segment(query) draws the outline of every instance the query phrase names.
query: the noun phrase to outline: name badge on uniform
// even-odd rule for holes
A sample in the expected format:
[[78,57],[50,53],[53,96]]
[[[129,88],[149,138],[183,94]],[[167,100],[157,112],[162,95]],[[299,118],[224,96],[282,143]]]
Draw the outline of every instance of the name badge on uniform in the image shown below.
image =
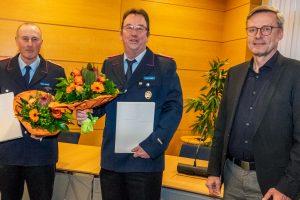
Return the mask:
[[145,80],[155,80],[155,76],[144,76],[143,80],[144,79]]
[[43,86],[50,86],[50,83],[42,82],[40,82],[40,85]]
[[146,91],[145,93],[145,97],[147,100],[151,99],[152,95],[152,92],[150,91]]

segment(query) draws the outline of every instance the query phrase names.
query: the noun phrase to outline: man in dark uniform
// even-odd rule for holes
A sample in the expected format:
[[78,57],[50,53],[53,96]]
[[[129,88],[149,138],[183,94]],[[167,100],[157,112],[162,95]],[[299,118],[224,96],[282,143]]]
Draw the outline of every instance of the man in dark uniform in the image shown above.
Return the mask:
[[[124,14],[121,29],[121,36],[124,47],[124,54],[109,58],[104,61],[102,72],[106,74],[108,78],[114,81],[119,89],[122,93],[115,100],[100,108],[94,110],[94,115],[101,116],[106,113],[106,120],[103,138],[101,156],[101,170],[100,175],[102,194],[103,200],[127,200],[131,199],[146,200],[159,200],[162,181],[162,173],[164,169],[164,153],[167,148],[170,141],[180,122],[183,108],[182,93],[179,78],[176,72],[176,63],[172,59],[155,54],[146,46],[148,40],[150,28],[148,14],[143,10],[131,9]],[[146,139],[140,142],[137,146],[132,148],[132,153],[115,153],[116,122],[117,106],[118,102],[151,102],[155,103],[155,107],[153,131]],[[87,117],[85,111],[77,111],[77,120],[81,122]]]
[[[57,137],[36,138],[32,136],[22,127],[22,138],[0,143],[0,182],[1,200],[21,200],[24,188],[24,182],[26,182],[31,200],[51,200],[55,174],[55,167],[58,157],[58,150]],[[15,57],[0,61],[0,86],[1,94],[12,92],[16,95],[24,91],[31,90],[40,90],[54,94],[54,89],[57,82],[56,78],[61,77],[65,77],[65,73],[63,68],[44,59],[39,53],[43,42],[41,30],[37,25],[29,23],[23,23],[17,30],[15,40],[20,52]]]

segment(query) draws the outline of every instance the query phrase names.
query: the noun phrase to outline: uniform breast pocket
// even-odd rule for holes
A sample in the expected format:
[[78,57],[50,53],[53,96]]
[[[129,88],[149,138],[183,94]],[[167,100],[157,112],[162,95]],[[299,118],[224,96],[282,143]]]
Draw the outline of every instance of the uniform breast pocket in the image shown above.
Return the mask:
[[35,89],[40,90],[41,90],[45,92],[51,93],[54,94],[55,90],[55,83],[53,81],[44,79],[45,80],[42,80],[32,87]]
[[143,94],[140,94],[144,96],[145,100],[153,101],[159,98],[159,93],[161,86],[159,82],[160,81],[154,80],[143,80],[138,82],[138,91]]

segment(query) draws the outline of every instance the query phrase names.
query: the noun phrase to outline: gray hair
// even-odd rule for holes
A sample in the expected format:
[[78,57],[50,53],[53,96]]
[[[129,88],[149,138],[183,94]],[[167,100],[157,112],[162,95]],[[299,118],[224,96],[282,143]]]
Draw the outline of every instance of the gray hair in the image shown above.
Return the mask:
[[284,22],[284,18],[281,12],[276,8],[272,6],[264,5],[256,7],[255,8],[251,10],[247,17],[247,23],[248,21],[251,17],[257,13],[266,12],[270,12],[275,14],[277,18],[277,21],[278,27],[283,28]]

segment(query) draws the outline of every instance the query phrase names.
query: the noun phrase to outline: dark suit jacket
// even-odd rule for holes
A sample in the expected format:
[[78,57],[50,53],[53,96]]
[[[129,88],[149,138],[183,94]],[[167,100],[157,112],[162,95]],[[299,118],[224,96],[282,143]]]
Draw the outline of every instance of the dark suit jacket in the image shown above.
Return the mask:
[[[300,62],[292,59],[286,58],[279,54],[278,59],[272,70],[272,78],[267,84],[267,88],[265,93],[257,105],[260,113],[256,118],[254,126],[256,131],[253,141],[253,145],[256,168],[259,183],[262,193],[265,194],[269,188],[274,187],[283,193],[293,198],[300,190]],[[249,67],[249,62],[246,62],[230,69],[228,75],[225,85],[225,88],[220,107],[218,119],[216,124],[208,170],[208,174],[216,176],[222,175],[224,163],[227,157],[228,144],[232,125],[242,89]]]
[[[182,93],[179,78],[176,72],[176,64],[172,59],[157,55],[148,49],[147,52],[134,72],[128,84],[126,84],[123,62],[123,55],[115,56],[104,61],[102,71],[110,79],[115,82],[117,86],[122,93],[113,101],[107,104],[102,110],[98,110],[98,115],[106,113],[106,118],[102,146],[101,167],[109,170],[113,170],[119,172],[161,172],[164,168],[164,153],[172,137],[178,126],[181,119],[183,107]],[[114,154],[115,142],[116,120],[116,111],[117,102],[155,102],[154,130],[149,137],[139,144],[151,157],[151,159],[133,158],[133,154],[122,153]],[[153,96],[149,99],[145,99],[145,93],[150,90]]]
[[[54,164],[57,162],[58,153],[57,146],[57,137],[46,137],[41,141],[33,139],[27,134],[25,134],[25,130],[22,126],[23,138],[0,143],[0,165],[8,165],[31,166],[36,166]],[[0,86],[1,94],[9,92],[14,92],[14,96],[26,90],[40,90],[54,94],[55,86],[57,82],[56,78],[61,77],[65,77],[64,68],[45,60],[40,55],[41,61],[28,87],[27,88],[18,63],[18,55],[10,59],[0,61]]]

